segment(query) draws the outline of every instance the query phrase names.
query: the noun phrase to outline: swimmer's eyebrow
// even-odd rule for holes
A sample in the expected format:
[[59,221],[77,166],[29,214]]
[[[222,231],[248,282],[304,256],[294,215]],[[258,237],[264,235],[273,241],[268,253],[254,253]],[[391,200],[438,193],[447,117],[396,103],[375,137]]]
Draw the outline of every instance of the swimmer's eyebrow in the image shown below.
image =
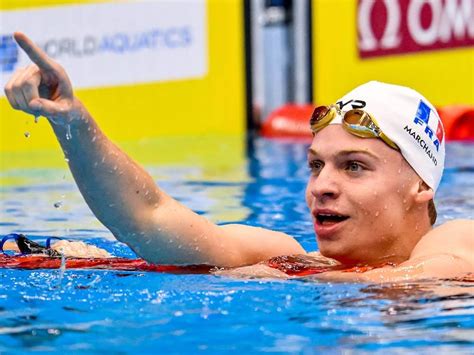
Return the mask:
[[[369,156],[374,159],[379,160],[381,159],[376,155],[369,151],[365,150],[359,150],[355,149],[353,150],[343,150],[338,152],[337,154],[338,158],[339,156],[343,156],[342,157],[354,154],[363,154]],[[319,153],[317,151],[310,147],[308,150],[308,153],[312,155],[319,155]]]

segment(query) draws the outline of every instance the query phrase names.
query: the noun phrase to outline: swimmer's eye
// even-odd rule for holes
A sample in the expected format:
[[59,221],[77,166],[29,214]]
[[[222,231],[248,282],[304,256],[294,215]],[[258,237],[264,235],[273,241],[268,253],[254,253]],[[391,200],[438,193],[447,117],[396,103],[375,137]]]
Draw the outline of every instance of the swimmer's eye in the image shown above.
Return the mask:
[[346,170],[352,173],[362,172],[364,169],[364,167],[360,162],[351,160],[353,161],[348,161],[346,165]]
[[318,160],[312,160],[308,162],[308,166],[311,171],[314,172],[318,172],[322,169],[324,165],[322,161]]

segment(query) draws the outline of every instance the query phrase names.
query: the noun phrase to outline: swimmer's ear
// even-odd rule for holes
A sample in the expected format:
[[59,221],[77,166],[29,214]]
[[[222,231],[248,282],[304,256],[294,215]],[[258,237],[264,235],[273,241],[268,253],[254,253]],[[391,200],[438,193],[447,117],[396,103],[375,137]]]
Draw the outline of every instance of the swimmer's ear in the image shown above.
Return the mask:
[[415,201],[420,203],[424,203],[428,202],[434,198],[434,193],[433,189],[428,186],[424,181],[420,180],[415,186],[416,189],[414,197],[415,197]]

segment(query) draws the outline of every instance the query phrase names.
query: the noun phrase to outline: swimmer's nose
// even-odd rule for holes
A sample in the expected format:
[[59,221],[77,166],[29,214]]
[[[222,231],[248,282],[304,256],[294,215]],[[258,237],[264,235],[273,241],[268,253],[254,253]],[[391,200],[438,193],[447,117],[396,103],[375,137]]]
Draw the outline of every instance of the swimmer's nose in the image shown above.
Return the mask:
[[314,196],[318,201],[324,202],[324,200],[337,198],[340,194],[340,190],[333,171],[328,167],[326,167],[321,170],[316,178],[310,180],[308,188],[312,196]]

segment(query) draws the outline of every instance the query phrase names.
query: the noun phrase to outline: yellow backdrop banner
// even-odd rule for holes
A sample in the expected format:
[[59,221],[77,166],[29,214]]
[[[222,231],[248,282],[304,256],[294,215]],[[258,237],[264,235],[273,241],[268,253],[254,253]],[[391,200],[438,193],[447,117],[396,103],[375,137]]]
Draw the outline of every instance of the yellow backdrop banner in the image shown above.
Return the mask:
[[[367,58],[359,57],[358,44],[357,17],[358,4],[357,0],[312,0],[313,73],[313,95],[315,104],[327,104],[332,103],[355,86],[371,80],[375,80],[408,86],[424,94],[434,105],[441,106],[452,104],[474,104],[474,47],[423,51],[413,53],[396,54]],[[406,6],[410,1],[394,0],[379,2],[378,6],[384,3],[393,6],[399,3]],[[360,0],[359,5],[363,3],[370,6],[370,2]],[[444,6],[444,2],[438,2]]]
[[[154,137],[211,135],[224,136],[243,136],[245,132],[245,84],[243,4],[241,0],[206,0],[205,5],[207,43],[206,54],[207,68],[204,76],[190,79],[173,80],[161,82],[93,88],[76,90],[76,94],[84,103],[106,133],[115,141],[122,142]],[[33,118],[10,108],[5,97],[1,97],[0,105],[1,152],[31,151],[58,147],[55,139],[44,118],[37,124],[33,124]],[[2,12],[23,11],[39,8],[59,7],[77,4],[89,4],[94,1],[82,0],[11,0],[0,2]],[[27,130],[31,135],[27,141],[24,134]],[[22,30],[21,22],[17,29]],[[112,3],[105,1],[95,1],[103,3]],[[188,58],[191,64],[194,58]]]

